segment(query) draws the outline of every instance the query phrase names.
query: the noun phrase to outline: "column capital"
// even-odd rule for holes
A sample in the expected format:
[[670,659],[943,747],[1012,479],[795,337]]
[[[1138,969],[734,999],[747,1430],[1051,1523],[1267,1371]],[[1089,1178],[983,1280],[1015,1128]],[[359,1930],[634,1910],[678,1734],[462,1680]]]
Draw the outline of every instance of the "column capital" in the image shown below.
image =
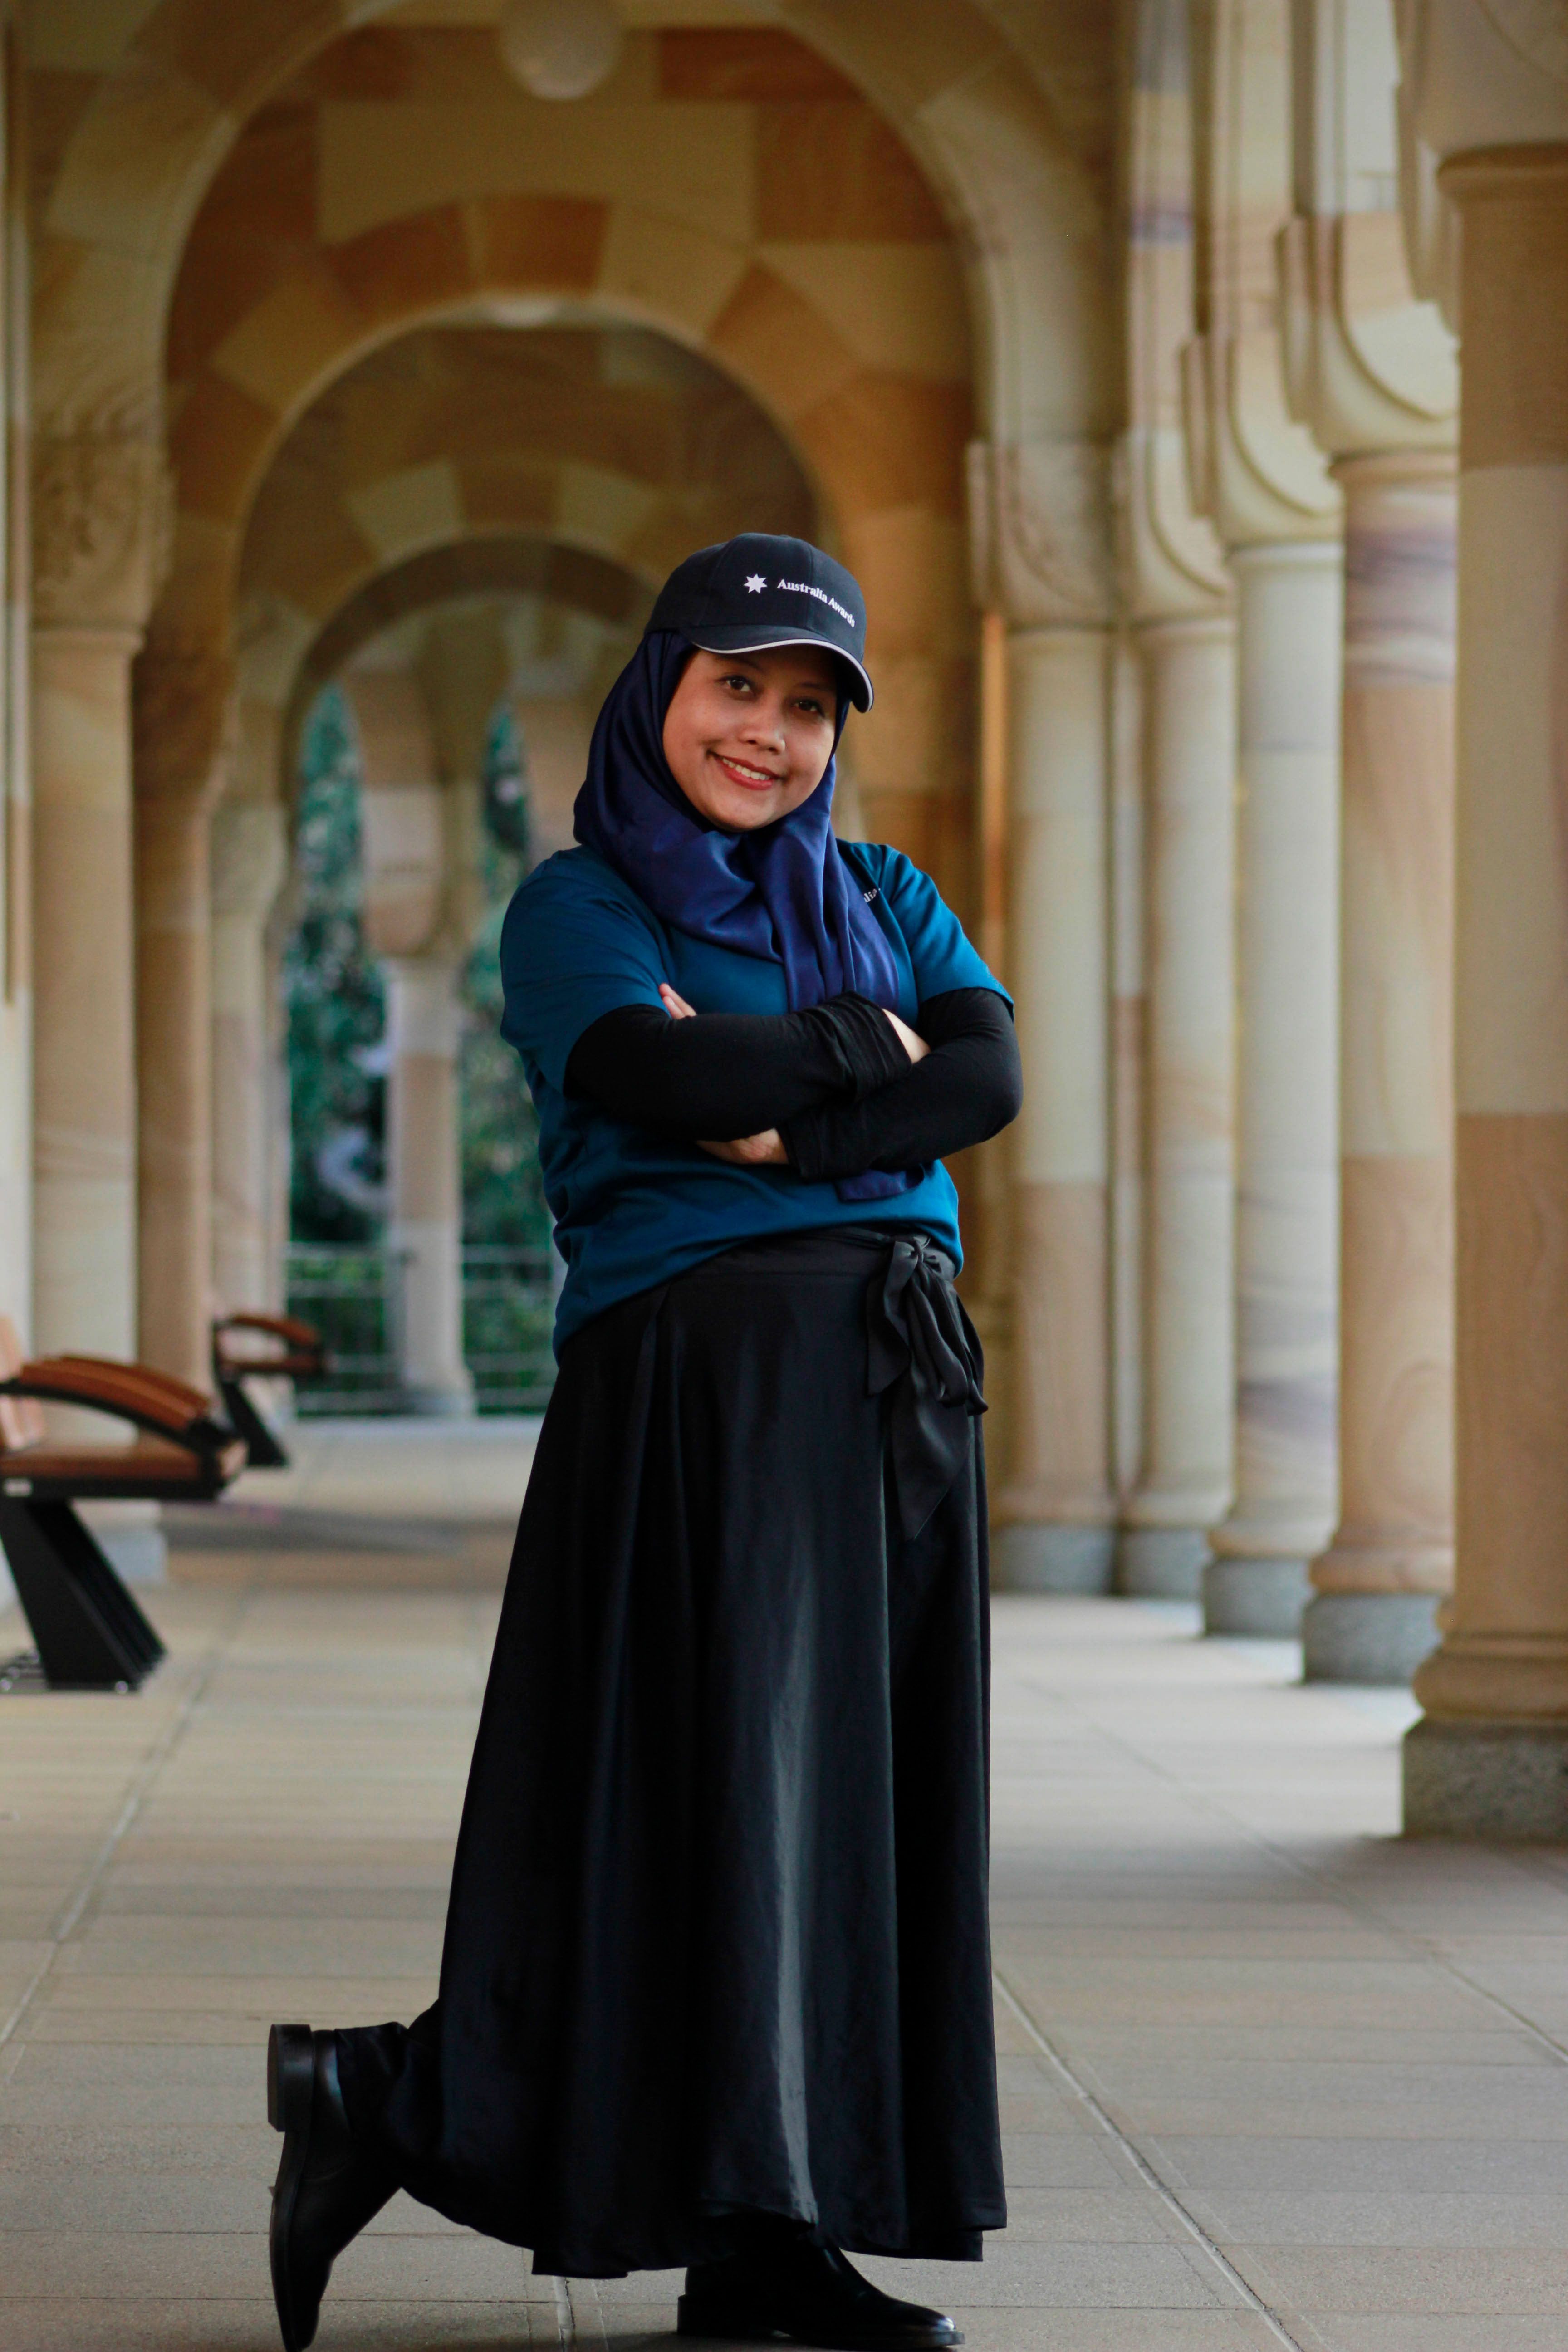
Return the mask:
[[1111,548],[1110,450],[1105,444],[1085,438],[1041,438],[1008,443],[975,441],[967,451],[973,595],[978,609],[1000,611],[1012,623],[1024,625],[1109,623],[1117,603]]
[[1461,155],[1568,141],[1568,33],[1559,11],[1536,0],[1405,0],[1395,10],[1401,71],[1397,95],[1400,203],[1416,292],[1436,297],[1451,324],[1459,325],[1459,250],[1452,215],[1467,191],[1442,168]]
[[1134,623],[1224,612],[1231,600],[1231,587],[1213,521],[1194,509],[1186,446],[1179,425],[1133,425],[1116,446],[1114,467],[1119,559],[1124,603]]
[[173,480],[161,445],[124,435],[80,433],[35,437],[32,452],[33,601],[35,628],[115,629],[138,634],[144,628],[172,553]]
[[1283,369],[1289,408],[1331,458],[1379,449],[1453,447],[1458,441],[1458,346],[1434,302],[1415,299],[1405,258],[1402,221],[1393,210],[1325,216],[1297,215],[1282,227],[1277,241]]
[[1254,328],[1235,334],[1211,333],[1193,339],[1182,352],[1184,420],[1194,502],[1211,519],[1229,556],[1249,545],[1339,539],[1342,502],[1325,459],[1304,425],[1293,419],[1287,404],[1279,336],[1272,329]]
[[1488,145],[1459,151],[1445,159],[1437,170],[1437,182],[1444,194],[1459,205],[1492,200],[1510,200],[1539,187],[1562,186],[1568,182],[1568,129],[1561,141]]

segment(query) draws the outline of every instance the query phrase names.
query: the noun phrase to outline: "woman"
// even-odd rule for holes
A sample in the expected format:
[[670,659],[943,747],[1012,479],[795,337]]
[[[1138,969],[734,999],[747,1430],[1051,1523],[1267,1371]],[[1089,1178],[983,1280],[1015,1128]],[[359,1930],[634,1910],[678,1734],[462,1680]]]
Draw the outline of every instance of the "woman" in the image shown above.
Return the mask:
[[272,2267],[286,2352],[309,2345],[332,2259],[399,2185],[457,2221],[531,2250],[536,2272],[593,2276],[684,2264],[683,2335],[863,2347],[952,2345],[952,2322],[874,2289],[843,2250],[976,2260],[983,2231],[1003,2226],[986,1918],[986,1580],[979,1348],[956,1297],[957,1199],[939,1156],[994,1132],[1016,1113],[1019,1082],[1008,1003],[928,880],[896,851],[840,847],[829,828],[835,753],[848,706],[869,707],[860,592],[845,569],[802,541],[747,534],[679,566],[597,721],[571,852],[546,861],[516,893],[503,934],[504,1031],[523,1057],[566,1276],[555,1331],[560,1367],[521,1516],[458,1840],[438,2000],[411,2028],[272,2030],[268,2113],[287,2137],[274,2199]]

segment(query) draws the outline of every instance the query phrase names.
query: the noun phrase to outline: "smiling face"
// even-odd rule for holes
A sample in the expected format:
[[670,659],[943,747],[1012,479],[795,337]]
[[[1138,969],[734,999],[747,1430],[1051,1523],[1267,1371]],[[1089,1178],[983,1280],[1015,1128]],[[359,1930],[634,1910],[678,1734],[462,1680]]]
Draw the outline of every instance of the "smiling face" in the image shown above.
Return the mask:
[[714,824],[727,831],[754,830],[791,813],[809,797],[821,781],[834,750],[838,686],[830,656],[808,645],[738,655],[695,651],[669,706],[663,728],[663,748],[669,768],[688,800]]

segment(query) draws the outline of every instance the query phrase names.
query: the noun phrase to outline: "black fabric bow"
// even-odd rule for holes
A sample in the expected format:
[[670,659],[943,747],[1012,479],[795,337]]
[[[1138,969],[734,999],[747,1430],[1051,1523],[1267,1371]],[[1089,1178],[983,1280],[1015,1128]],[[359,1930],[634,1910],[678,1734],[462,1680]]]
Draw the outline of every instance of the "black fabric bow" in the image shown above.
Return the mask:
[[891,1391],[889,1405],[889,1448],[900,1525],[906,1541],[917,1537],[957,1478],[971,1449],[968,1422],[984,1412],[981,1346],[952,1285],[953,1262],[924,1236],[911,1233],[890,1242],[881,1279],[873,1279],[867,1289],[868,1392],[875,1396]]

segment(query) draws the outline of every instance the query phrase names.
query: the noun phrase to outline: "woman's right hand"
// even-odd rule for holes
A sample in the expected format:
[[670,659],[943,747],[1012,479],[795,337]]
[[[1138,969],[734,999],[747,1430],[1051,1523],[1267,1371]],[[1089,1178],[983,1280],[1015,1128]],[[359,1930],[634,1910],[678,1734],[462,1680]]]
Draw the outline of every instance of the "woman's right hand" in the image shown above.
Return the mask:
[[892,1012],[882,1008],[910,1058],[911,1065],[916,1064],[927,1056],[931,1049],[926,1041]]

